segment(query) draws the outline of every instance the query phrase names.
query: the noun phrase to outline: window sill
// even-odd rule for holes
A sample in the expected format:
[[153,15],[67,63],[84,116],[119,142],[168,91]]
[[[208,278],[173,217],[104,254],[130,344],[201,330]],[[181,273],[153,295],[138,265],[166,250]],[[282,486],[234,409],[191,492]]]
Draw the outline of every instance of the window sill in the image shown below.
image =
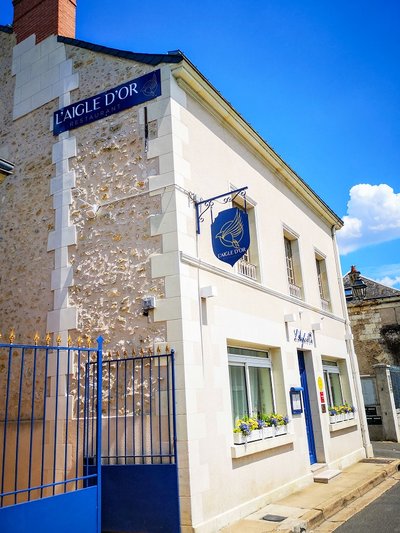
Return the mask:
[[294,443],[294,436],[290,434],[283,435],[262,440],[250,442],[250,443],[238,445],[231,446],[231,455],[233,459],[237,459],[272,449],[274,449],[288,445]]
[[356,419],[352,419],[347,421],[338,422],[334,424],[329,424],[329,431],[332,433],[345,429],[351,428],[352,427],[357,426],[357,421]]

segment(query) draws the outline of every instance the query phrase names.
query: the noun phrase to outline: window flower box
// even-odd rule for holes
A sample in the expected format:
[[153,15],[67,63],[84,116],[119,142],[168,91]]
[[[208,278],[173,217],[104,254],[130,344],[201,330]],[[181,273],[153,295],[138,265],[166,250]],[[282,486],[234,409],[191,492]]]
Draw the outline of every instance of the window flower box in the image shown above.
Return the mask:
[[262,433],[263,439],[271,438],[275,436],[275,428],[272,426],[267,427],[267,426],[262,429]]
[[235,433],[233,434],[234,438],[234,444],[240,445],[241,444],[247,444],[248,440],[248,436],[241,433]]
[[288,417],[273,413],[269,415],[262,414],[257,417],[245,417],[242,419],[237,420],[234,430],[234,444],[245,444],[256,441],[271,438],[278,436],[287,434]]
[[338,406],[333,406],[329,408],[329,418],[330,424],[338,423],[354,419],[355,406],[349,406],[346,402],[342,405]]
[[285,425],[280,425],[282,426],[277,426],[275,429],[275,436],[285,435],[287,432],[287,426]]

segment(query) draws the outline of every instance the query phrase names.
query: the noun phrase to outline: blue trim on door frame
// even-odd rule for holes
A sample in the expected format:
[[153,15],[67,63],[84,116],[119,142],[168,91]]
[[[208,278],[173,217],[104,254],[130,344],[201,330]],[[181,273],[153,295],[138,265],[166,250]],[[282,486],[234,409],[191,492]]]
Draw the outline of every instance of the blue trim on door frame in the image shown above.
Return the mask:
[[307,374],[305,365],[304,352],[299,350],[298,351],[298,360],[301,384],[303,388],[303,399],[306,428],[310,460],[310,464],[313,464],[317,462],[313,426],[312,417],[309,394],[307,380]]

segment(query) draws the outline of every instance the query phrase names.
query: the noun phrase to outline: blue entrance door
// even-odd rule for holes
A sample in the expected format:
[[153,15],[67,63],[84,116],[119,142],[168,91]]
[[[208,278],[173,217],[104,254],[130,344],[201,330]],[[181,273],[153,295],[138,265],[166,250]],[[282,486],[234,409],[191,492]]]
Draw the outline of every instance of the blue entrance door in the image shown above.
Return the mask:
[[306,427],[310,460],[310,464],[316,463],[316,455],[315,444],[311,411],[309,394],[307,382],[307,377],[305,365],[305,360],[303,351],[298,351],[298,360],[301,383],[303,390],[303,398]]

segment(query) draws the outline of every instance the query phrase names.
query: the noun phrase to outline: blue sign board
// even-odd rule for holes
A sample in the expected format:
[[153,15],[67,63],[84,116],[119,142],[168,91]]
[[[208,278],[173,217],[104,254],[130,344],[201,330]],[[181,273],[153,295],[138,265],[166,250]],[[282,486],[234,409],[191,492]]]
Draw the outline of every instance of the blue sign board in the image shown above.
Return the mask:
[[85,125],[139,104],[153,99],[161,95],[161,88],[160,69],[147,74],[84,100],[74,103],[59,110],[54,113],[53,126],[53,134],[58,135],[63,132]]
[[229,263],[232,266],[245,254],[250,244],[250,237],[248,217],[247,213],[237,208],[230,208],[219,213],[211,226],[212,245],[215,256],[222,261]]

